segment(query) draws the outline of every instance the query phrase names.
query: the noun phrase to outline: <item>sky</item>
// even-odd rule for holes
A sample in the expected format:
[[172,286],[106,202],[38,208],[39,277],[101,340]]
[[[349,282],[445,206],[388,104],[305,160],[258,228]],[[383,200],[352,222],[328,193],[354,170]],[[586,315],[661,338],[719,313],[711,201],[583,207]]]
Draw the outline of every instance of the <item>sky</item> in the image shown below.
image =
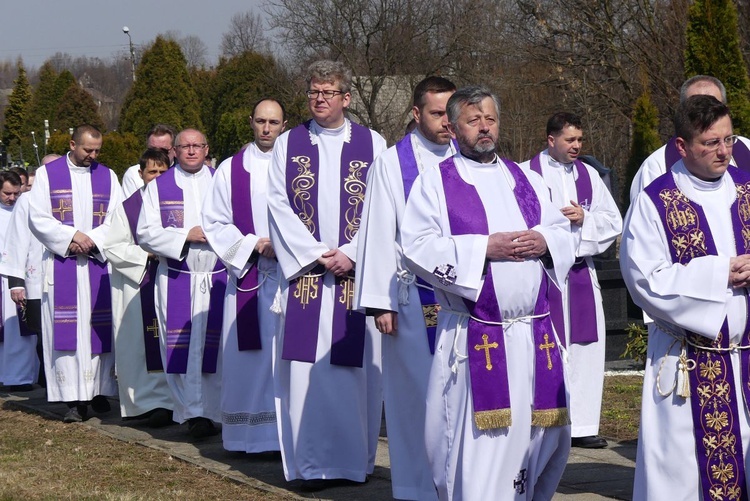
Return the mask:
[[117,1],[67,0],[3,0],[0,9],[0,60],[15,60],[20,54],[26,68],[40,67],[46,59],[58,52],[68,53],[73,56],[85,56],[106,59],[121,53],[125,58],[129,53],[128,36],[123,33],[123,26],[128,26],[135,48],[153,40],[158,34],[172,30],[179,31],[181,36],[198,35],[208,47],[208,63],[213,64],[218,58],[222,36],[228,29],[230,19],[233,14],[252,10],[263,15],[261,8],[262,0],[121,0]]

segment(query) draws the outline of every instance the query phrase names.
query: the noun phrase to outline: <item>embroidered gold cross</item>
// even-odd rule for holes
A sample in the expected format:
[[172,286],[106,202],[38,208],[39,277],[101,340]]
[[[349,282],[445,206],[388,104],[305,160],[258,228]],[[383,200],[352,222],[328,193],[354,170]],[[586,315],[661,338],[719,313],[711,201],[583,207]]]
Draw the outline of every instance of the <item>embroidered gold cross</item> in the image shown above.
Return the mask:
[[60,217],[60,221],[64,223],[65,217],[65,213],[68,212],[72,212],[72,208],[71,208],[65,204],[66,200],[64,199],[60,199],[59,202],[59,207],[57,208],[53,208],[52,211],[54,213],[58,213]]
[[318,277],[314,276],[303,276],[298,278],[294,292],[294,297],[299,300],[303,308],[309,303],[311,299],[316,299],[318,295]]
[[539,345],[539,350],[546,350],[547,360],[547,370],[551,370],[553,366],[550,353],[550,349],[554,348],[557,345],[553,342],[549,342],[549,335],[545,332],[544,337],[545,343]]
[[99,212],[95,211],[92,216],[99,217],[99,220],[98,225],[101,225],[107,213],[104,209],[104,203],[100,203],[99,206]]
[[491,363],[490,354],[489,350],[492,348],[498,348],[498,342],[488,343],[488,338],[489,338],[487,334],[483,334],[482,337],[484,344],[480,345],[479,344],[474,347],[476,351],[484,350],[486,359],[486,369],[491,371],[493,367]]
[[154,318],[151,325],[146,328],[147,332],[153,332],[154,334],[154,338],[159,338],[158,334],[159,330],[158,327],[157,320],[158,319]]
[[341,294],[339,298],[339,302],[346,305],[347,310],[352,310],[352,305],[354,293],[354,280],[348,278],[344,278],[341,282],[342,289]]

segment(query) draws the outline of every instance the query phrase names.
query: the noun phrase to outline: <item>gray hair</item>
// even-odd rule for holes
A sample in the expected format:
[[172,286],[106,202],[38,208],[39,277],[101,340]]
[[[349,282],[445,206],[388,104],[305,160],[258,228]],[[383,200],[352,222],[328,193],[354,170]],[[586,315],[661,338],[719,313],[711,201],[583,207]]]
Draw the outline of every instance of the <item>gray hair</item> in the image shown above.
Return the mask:
[[499,98],[486,87],[478,86],[467,86],[459,89],[449,98],[446,109],[449,122],[455,126],[462,108],[468,105],[477,105],[487,98],[491,98],[495,106],[498,119],[499,117],[501,108]]
[[329,60],[321,60],[311,64],[307,69],[306,82],[308,89],[313,79],[321,82],[333,84],[338,83],[341,91],[348,94],[351,90],[352,76],[352,71],[341,62]]
[[687,99],[687,92],[690,87],[696,84],[703,83],[714,84],[720,91],[722,103],[726,104],[727,100],[726,89],[723,83],[719,79],[712,76],[704,75],[696,75],[686,80],[682,85],[680,89],[680,104],[684,103]]

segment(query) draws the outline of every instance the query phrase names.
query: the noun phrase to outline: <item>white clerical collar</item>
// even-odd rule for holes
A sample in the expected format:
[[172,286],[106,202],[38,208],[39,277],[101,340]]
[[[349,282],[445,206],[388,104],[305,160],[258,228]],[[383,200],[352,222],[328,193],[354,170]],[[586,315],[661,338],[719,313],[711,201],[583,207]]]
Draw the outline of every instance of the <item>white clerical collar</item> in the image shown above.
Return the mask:
[[561,168],[565,169],[569,173],[573,171],[574,162],[567,163],[563,163],[558,161],[551,156],[548,149],[546,150],[548,158],[548,163],[551,167],[556,168]]
[[90,168],[90,166],[79,166],[73,163],[71,159],[71,152],[66,153],[66,159],[68,167],[71,169],[82,171],[88,171]]
[[480,169],[497,168],[498,166],[499,158],[496,154],[492,162],[486,163],[478,162],[465,156],[462,154],[460,154],[460,158],[462,159],[466,166]]
[[443,156],[449,149],[455,154],[452,141],[443,145],[435,143],[426,138],[417,127],[412,131],[413,143],[417,142],[419,146],[424,148],[437,156]]
[[309,128],[309,135],[312,144],[317,144],[319,136],[338,136],[344,134],[344,142],[350,142],[351,136],[351,128],[349,120],[345,118],[344,122],[341,126],[334,128],[324,128],[313,119]]
[[15,205],[10,205],[0,204],[0,208],[8,212],[10,212],[13,210],[14,206]]
[[273,149],[270,149],[266,152],[262,151],[254,141],[248,149],[253,157],[261,159],[271,159],[272,157]]
[[203,173],[208,171],[208,167],[204,164],[201,169],[196,172],[192,173],[185,170],[178,164],[175,164],[174,168],[176,168],[178,173],[186,177],[198,177],[204,174]]
[[714,197],[717,196],[724,199],[727,206],[731,206],[736,197],[736,192],[734,188],[734,182],[729,173],[727,172],[717,180],[713,181],[704,181],[699,179],[689,172],[681,160],[672,167],[671,172],[675,179],[677,185],[689,199],[702,203],[704,196]]

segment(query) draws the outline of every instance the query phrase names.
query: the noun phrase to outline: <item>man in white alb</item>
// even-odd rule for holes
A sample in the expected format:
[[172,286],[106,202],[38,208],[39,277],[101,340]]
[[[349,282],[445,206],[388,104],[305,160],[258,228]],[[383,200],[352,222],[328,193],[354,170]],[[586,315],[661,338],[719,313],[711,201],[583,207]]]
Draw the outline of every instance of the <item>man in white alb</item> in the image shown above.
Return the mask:
[[[176,132],[173,127],[165,124],[156,124],[148,131],[146,148],[160,148],[166,150],[170,159],[170,166],[174,163],[175,156],[174,141]],[[136,164],[128,168],[123,176],[122,183],[123,197],[127,198],[140,188],[144,187],[145,184],[140,174],[140,164]]]

